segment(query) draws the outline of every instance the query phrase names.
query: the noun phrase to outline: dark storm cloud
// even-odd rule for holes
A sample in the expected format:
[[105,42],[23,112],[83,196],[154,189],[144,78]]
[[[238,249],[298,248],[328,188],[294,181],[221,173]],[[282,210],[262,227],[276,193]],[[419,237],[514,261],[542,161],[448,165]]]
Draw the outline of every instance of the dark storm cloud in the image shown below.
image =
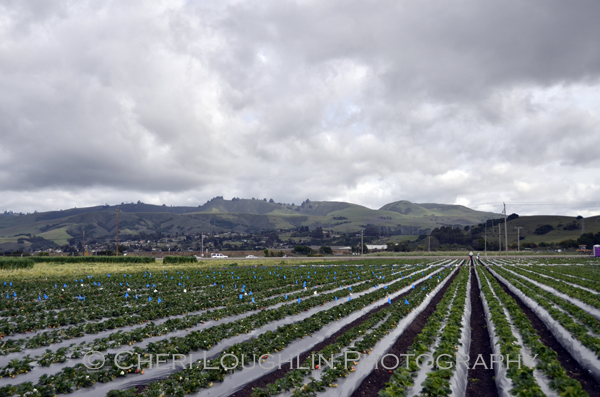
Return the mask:
[[600,188],[597,157],[589,148],[600,143],[599,95],[600,53],[598,49],[600,3],[551,1],[428,1],[402,1],[319,1],[177,2],[75,2],[11,1],[0,4],[0,182],[2,189],[0,209],[31,210],[137,200],[159,203],[194,205],[216,195],[270,198],[285,202],[299,202],[306,198],[347,200],[374,207],[399,199],[480,205],[501,201],[526,202],[544,192],[545,201],[563,203],[556,211],[599,211],[576,203],[590,201]]

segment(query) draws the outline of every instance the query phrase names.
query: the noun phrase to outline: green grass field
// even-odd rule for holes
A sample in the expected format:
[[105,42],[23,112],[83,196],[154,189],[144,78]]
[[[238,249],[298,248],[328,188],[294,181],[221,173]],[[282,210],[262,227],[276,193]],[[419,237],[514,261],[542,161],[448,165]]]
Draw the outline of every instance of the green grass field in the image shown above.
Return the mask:
[[[528,216],[518,218],[508,222],[508,237],[509,245],[517,242],[517,232],[516,227],[523,227],[520,231],[520,236],[525,236],[521,243],[529,242],[539,244],[540,242],[553,243],[558,243],[564,240],[571,239],[576,240],[581,234],[581,220],[577,221],[579,225],[577,229],[569,231],[561,229],[571,222],[576,221],[576,217],[554,216]],[[584,219],[585,233],[596,233],[600,232],[600,216]],[[544,235],[536,235],[534,232],[538,227],[547,224],[552,226],[556,229]],[[488,228],[488,238],[497,240],[497,228],[496,234],[492,234]],[[502,233],[504,236],[504,226],[502,223]]]

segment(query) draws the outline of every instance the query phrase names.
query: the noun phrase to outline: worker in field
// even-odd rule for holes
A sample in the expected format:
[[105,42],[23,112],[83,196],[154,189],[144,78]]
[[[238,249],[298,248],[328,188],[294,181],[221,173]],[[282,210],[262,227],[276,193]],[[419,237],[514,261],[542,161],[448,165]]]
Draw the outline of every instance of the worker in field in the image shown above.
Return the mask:
[[473,266],[474,266],[473,257],[473,252],[471,252],[469,253],[469,257],[470,265]]

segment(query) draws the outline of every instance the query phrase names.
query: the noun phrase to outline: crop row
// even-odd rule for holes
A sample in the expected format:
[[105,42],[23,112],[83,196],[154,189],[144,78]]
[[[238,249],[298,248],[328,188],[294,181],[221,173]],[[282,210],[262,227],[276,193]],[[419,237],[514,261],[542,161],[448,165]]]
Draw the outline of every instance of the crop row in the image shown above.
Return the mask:
[[[266,310],[230,324],[223,324],[200,331],[189,332],[185,337],[174,337],[149,344],[146,349],[134,348],[135,351],[141,354],[166,354],[173,353],[184,354],[191,351],[196,351],[209,348],[219,341],[252,330],[270,322],[284,317],[297,315],[301,312],[330,300],[347,295],[348,291],[339,291],[334,293],[321,295],[295,305],[288,305],[272,310]],[[39,393],[66,392],[76,387],[89,386],[97,382],[106,382],[125,375],[130,372],[123,373],[115,366],[104,368],[98,371],[90,371],[81,364],[71,367],[67,367],[57,374],[49,377],[43,376],[37,384],[32,386],[30,382],[19,386],[0,388],[0,392],[9,395],[18,392],[19,388],[29,388],[35,386]],[[312,326],[320,326],[360,308],[359,306],[370,300],[378,299],[385,295],[387,290],[380,288],[362,297],[317,314],[310,319]],[[411,279],[406,279],[396,282],[400,286],[409,284]],[[115,357],[108,355],[108,362]],[[74,380],[72,374],[77,374]],[[433,270],[427,270],[427,274]]]
[[545,285],[549,286],[560,292],[577,299],[596,308],[600,309],[600,296],[576,287],[571,286],[567,284],[528,272],[525,271],[516,266],[511,268],[511,270],[521,275]]
[[[598,281],[591,280],[587,280],[580,278],[574,278],[568,274],[551,271],[546,267],[534,266],[530,266],[526,270],[551,277],[555,279],[582,286],[600,292],[600,288],[598,286]],[[589,278],[589,272],[584,273],[587,274]]]
[[[430,316],[421,332],[416,336],[412,345],[407,349],[407,354],[415,358],[428,353],[437,339],[438,344],[432,357],[434,362],[442,355],[447,354],[453,357],[456,352],[462,329],[461,323],[464,310],[467,291],[466,287],[469,277],[469,267],[463,266],[455,282],[456,286],[453,294],[448,291],[437,305],[434,313]],[[394,372],[390,380],[379,393],[379,397],[398,397],[405,396],[409,388],[414,386],[414,379],[419,368],[416,358],[402,363]],[[427,380],[422,384],[425,395],[445,396],[451,394],[450,381],[456,367],[451,368],[444,369],[433,367],[431,372],[427,374]],[[447,311],[451,304],[451,311]],[[447,323],[442,328],[443,322]]]
[[[183,271],[170,273],[166,271],[154,275],[150,272],[138,273],[120,276],[108,274],[102,277],[90,275],[75,277],[75,283],[62,277],[43,280],[6,280],[0,283],[0,316],[12,316],[21,312],[28,315],[38,311],[55,311],[73,306],[90,308],[96,305],[105,303],[107,299],[120,299],[120,302],[135,305],[135,301],[123,299],[128,287],[133,291],[149,292],[157,285],[165,287],[165,294],[174,289],[179,292],[177,287],[187,284],[189,289],[216,286],[227,288],[237,285],[249,285],[257,283],[265,289],[296,283],[322,283],[336,280],[335,274],[326,273],[327,268],[312,268],[304,273],[305,269],[294,268],[271,270],[264,268],[250,270],[246,269],[216,270],[212,272],[203,270],[193,272],[193,267],[187,272]],[[338,277],[375,275],[375,270],[362,267],[348,266],[337,267]],[[87,300],[73,300],[86,291],[90,289],[92,293]],[[384,276],[394,271],[392,266],[378,269]],[[4,294],[9,296],[4,300]]]
[[[177,272],[176,279],[170,280],[165,272],[166,281],[160,281],[161,277],[155,277],[151,280],[151,274],[144,274],[148,279],[136,281],[141,278],[138,274],[133,280],[123,283],[107,276],[106,281],[88,281],[85,285],[92,294],[86,302],[78,299],[81,294],[80,282],[70,289],[63,288],[55,293],[48,292],[50,298],[42,302],[49,311],[33,315],[34,309],[39,309],[41,304],[36,301],[27,303],[18,302],[24,306],[8,308],[3,312],[15,317],[12,322],[0,322],[0,332],[5,336],[39,329],[50,328],[105,318],[111,318],[109,322],[86,324],[87,329],[75,329],[75,334],[95,333],[104,330],[186,313],[220,305],[237,306],[241,303],[274,295],[276,288],[281,295],[299,290],[304,286],[313,287],[318,284],[347,285],[351,279],[355,282],[360,282],[360,276],[374,278],[374,270],[371,274],[366,270],[352,269],[340,269],[340,275],[319,274],[307,279],[298,278],[303,276],[291,273],[288,279],[265,274],[265,279],[254,280],[249,272],[240,278],[239,271],[234,280],[221,281],[219,289],[214,280],[210,284],[200,275],[192,273],[192,279],[182,273]],[[153,294],[156,298],[157,292],[162,296],[162,300],[169,303],[168,308],[148,304],[148,298]],[[236,291],[246,292],[254,290],[254,296],[244,299],[229,299],[237,295]],[[76,306],[66,310],[56,311],[62,307],[54,303],[58,302],[71,301]],[[210,295],[204,294],[181,293],[187,288],[192,291],[212,289]],[[393,273],[393,269],[385,269],[378,277],[383,279]],[[244,291],[246,283],[254,285]],[[38,296],[48,296],[40,292]]]
[[[107,338],[100,338],[88,343],[78,345],[73,351],[66,353],[64,349],[60,349],[54,354],[49,350],[41,357],[36,357],[38,364],[47,365],[57,362],[64,362],[65,355],[69,358],[81,358],[82,351],[89,350],[105,351],[106,349],[139,342],[146,338],[160,336],[176,330],[187,329],[209,320],[215,320],[235,314],[239,314],[249,310],[262,309],[269,305],[273,305],[287,300],[287,296],[276,299],[270,299],[265,306],[265,301],[249,305],[241,305],[213,311],[198,315],[187,316],[183,318],[171,319],[160,325],[152,323],[128,332],[115,332]],[[17,359],[12,361],[5,368],[5,373],[14,376],[32,370],[31,363],[34,359],[25,357],[20,364]],[[255,317],[263,317],[257,314],[240,320],[233,324],[223,324],[219,326],[221,331],[235,327],[247,327],[243,329],[251,329],[256,328]],[[314,303],[314,292],[325,292],[325,286],[311,291],[304,291],[300,293],[300,297],[309,296]],[[354,292],[359,292],[372,287],[373,283],[366,280],[363,284],[354,286]],[[345,290],[334,295],[334,299],[347,294]],[[279,312],[285,312],[282,308]]]
[[572,396],[587,396],[588,394],[582,390],[581,384],[576,380],[571,378],[567,375],[567,371],[563,368],[557,359],[557,353],[552,349],[542,343],[538,334],[527,317],[513,298],[503,290],[498,281],[490,275],[489,280],[496,295],[509,313],[515,326],[518,330],[522,338],[524,344],[530,349],[533,354],[537,355],[536,359],[537,361],[536,368],[542,371],[550,380],[548,385],[552,390],[556,390],[561,396],[565,395]]
[[[357,280],[349,279],[337,280],[309,290],[303,289],[302,285],[292,285],[281,288],[268,290],[263,293],[259,292],[253,295],[256,299],[252,298],[253,302],[246,299],[247,303],[240,304],[240,299],[230,299],[233,294],[237,295],[236,291],[228,291],[230,295],[220,299],[216,298],[222,293],[222,289],[214,288],[211,294],[204,294],[192,297],[191,302],[180,302],[178,307],[174,308],[156,303],[146,304],[133,316],[131,312],[136,313],[133,309],[120,317],[106,320],[102,322],[90,323],[44,332],[28,339],[23,339],[7,341],[0,351],[4,353],[19,351],[24,347],[29,348],[34,348],[60,342],[65,339],[70,339],[88,334],[93,334],[109,329],[131,325],[139,324],[171,315],[184,314],[197,308],[205,309],[208,305],[226,304],[225,308],[214,310],[192,317],[185,321],[178,321],[175,329],[181,329],[188,328],[203,321],[214,320],[278,304],[287,301],[287,294],[294,294],[293,298],[302,298],[339,286],[346,286],[350,284],[355,284]],[[22,327],[31,327],[31,322],[22,322]],[[168,325],[171,330],[174,326]]]
[[[521,278],[517,277],[505,270],[495,269],[496,271],[527,296],[535,301],[540,305],[556,320],[586,347],[595,352],[598,357],[600,357],[600,338],[591,335],[586,325],[595,331],[600,329],[600,322],[594,317],[588,314],[580,308],[552,294]],[[575,319],[581,321],[584,325],[577,323]],[[557,306],[564,310],[557,309]]]
[[[261,358],[274,352],[279,352],[297,338],[306,336],[321,329],[324,325],[342,318],[372,302],[386,296],[386,292],[380,290],[377,296],[366,296],[350,301],[304,320],[298,323],[287,325],[278,328],[276,333],[268,332],[259,336],[258,338],[227,349],[220,354],[216,359],[209,361],[205,366],[202,361],[192,368],[188,368],[173,375],[163,381],[153,382],[142,392],[142,396],[169,395],[177,395],[194,393],[202,388],[210,387],[212,382],[224,380],[224,376],[228,373],[243,369],[241,363],[241,356]],[[400,319],[408,313],[426,297],[428,291],[436,285],[437,280],[429,279],[424,283],[425,289],[418,288],[416,292],[411,293],[409,299],[414,303],[407,305],[403,302],[396,303],[385,311],[389,315],[383,323],[364,336],[356,348],[368,353],[373,345],[386,333],[395,327]],[[333,387],[336,379],[347,376],[354,369],[346,366],[339,356],[334,362],[332,367],[324,369],[320,379],[304,386],[304,390],[298,390],[300,394],[305,394],[312,390],[322,390],[327,387]],[[256,390],[254,394],[264,394],[276,389],[283,388],[287,382],[290,388],[301,385],[297,382],[306,375],[305,369],[295,369],[285,378],[268,389]],[[134,388],[126,391],[113,391],[108,395],[115,396],[133,396],[136,392]],[[357,334],[351,329],[339,340],[348,342],[354,340]],[[236,362],[240,363],[231,370],[224,370],[220,365],[222,358],[227,366],[234,366]],[[322,349],[321,354],[329,354],[331,349]],[[207,369],[212,366],[219,366],[219,369]],[[450,272],[444,272],[443,277],[447,277]],[[238,360],[234,360],[230,355],[235,355]]]
[[545,396],[533,375],[533,369],[524,365],[507,365],[506,362],[516,363],[521,361],[522,356],[522,347],[517,343],[518,341],[512,329],[511,324],[504,311],[504,307],[496,297],[495,293],[490,287],[488,278],[481,266],[475,266],[480,283],[481,292],[483,296],[484,306],[486,303],[490,314],[490,319],[494,326],[495,335],[499,338],[499,350],[503,357],[506,357],[506,361],[503,360],[501,365],[506,369],[506,376],[512,380],[513,387],[510,392],[513,394],[528,392],[531,397],[540,397]]

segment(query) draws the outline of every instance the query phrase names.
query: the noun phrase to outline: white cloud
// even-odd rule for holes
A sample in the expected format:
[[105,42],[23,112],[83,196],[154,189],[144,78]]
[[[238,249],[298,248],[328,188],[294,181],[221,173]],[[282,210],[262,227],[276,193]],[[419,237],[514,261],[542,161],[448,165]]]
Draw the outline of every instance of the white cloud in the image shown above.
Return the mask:
[[45,2],[33,1],[4,1],[0,9],[0,210],[32,211],[139,200],[168,205],[199,205],[214,196],[266,197],[285,202],[341,199],[376,208],[400,198],[420,202],[469,203],[476,208],[498,210],[497,203],[556,203],[552,205],[517,207],[526,213],[597,213],[600,163],[594,149],[600,145],[600,53],[594,39],[600,35],[596,19],[600,5],[592,0],[573,5],[558,1],[492,2],[384,1],[374,4],[355,1],[313,2],[246,1],[214,2]]

